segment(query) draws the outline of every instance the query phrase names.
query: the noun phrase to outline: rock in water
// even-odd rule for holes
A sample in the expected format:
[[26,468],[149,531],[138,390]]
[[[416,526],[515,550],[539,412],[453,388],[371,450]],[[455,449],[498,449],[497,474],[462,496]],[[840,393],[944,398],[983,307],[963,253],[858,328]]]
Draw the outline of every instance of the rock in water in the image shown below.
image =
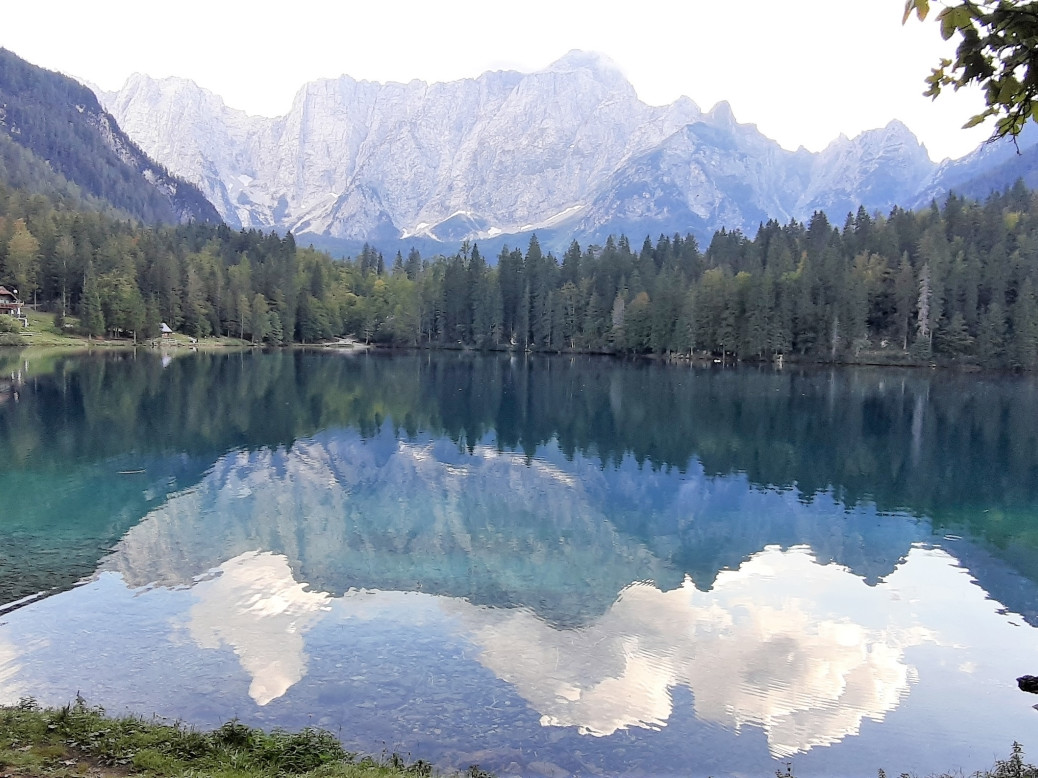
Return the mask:
[[1025,675],[1017,678],[1018,687],[1023,691],[1038,694],[1038,676],[1029,675]]

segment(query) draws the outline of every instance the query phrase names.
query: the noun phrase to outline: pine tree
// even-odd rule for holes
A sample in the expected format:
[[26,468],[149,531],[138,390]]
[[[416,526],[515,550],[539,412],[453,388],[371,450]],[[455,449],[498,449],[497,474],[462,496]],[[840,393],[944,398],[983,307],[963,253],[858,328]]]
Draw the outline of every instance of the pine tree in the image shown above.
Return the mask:
[[906,251],[902,256],[895,282],[894,296],[895,300],[897,336],[901,342],[902,350],[907,350],[910,331],[910,322],[913,302],[915,298],[915,277]]
[[269,312],[268,317],[269,321],[267,338],[271,343],[280,344],[284,342],[284,332],[282,320],[278,312],[275,310]]
[[140,337],[144,339],[152,339],[160,336],[161,316],[157,299],[153,294],[147,300],[145,304],[144,315],[144,320],[140,330]]
[[940,353],[952,355],[960,355],[968,353],[972,347],[974,341],[967,329],[965,318],[961,312],[956,312],[949,322],[938,328],[935,334],[935,350]]
[[518,313],[516,325],[516,340],[521,349],[525,351],[530,349],[530,306],[531,294],[528,280],[523,287],[521,298],[518,305]]
[[13,233],[8,241],[6,253],[6,273],[23,300],[32,300],[36,289],[38,263],[40,256],[40,244],[38,240],[27,227],[24,220],[19,219],[14,222]]
[[250,305],[248,330],[253,344],[265,341],[270,331],[271,321],[268,303],[263,295],[258,292],[254,295]]
[[1004,356],[1006,336],[1006,321],[1003,307],[997,302],[992,302],[980,319],[977,341],[977,352],[981,363],[989,367],[996,367],[1000,365]]
[[1011,349],[1011,364],[1015,367],[1028,370],[1038,369],[1038,297],[1031,278],[1027,278],[1021,286],[1012,310],[1013,330]]
[[106,327],[101,301],[96,282],[90,275],[88,270],[88,275],[84,282],[83,307],[81,314],[81,321],[83,329],[89,337],[98,337],[104,334]]
[[422,262],[420,253],[416,248],[412,247],[409,251],[405,265],[405,271],[408,278],[413,281],[417,280],[422,271]]
[[917,309],[917,328],[916,349],[921,354],[929,355],[932,349],[933,329],[931,318],[932,312],[932,295],[930,271],[929,263],[925,263],[920,273]]

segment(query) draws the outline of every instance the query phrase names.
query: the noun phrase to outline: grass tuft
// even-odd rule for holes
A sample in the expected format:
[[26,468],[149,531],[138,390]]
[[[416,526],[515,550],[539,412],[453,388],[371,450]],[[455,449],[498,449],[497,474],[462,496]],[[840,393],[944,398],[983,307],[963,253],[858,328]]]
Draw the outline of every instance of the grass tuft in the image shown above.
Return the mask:
[[421,760],[411,763],[394,753],[380,760],[349,753],[332,733],[310,726],[296,733],[278,729],[270,732],[251,727],[235,719],[210,732],[201,732],[189,727],[131,716],[110,717],[103,708],[88,706],[82,698],[58,709],[42,709],[29,697],[13,707],[0,709],[0,775],[12,769],[11,776],[53,776],[59,778],[81,774],[77,763],[83,758],[91,765],[116,770],[119,775],[148,775],[160,778],[203,776],[210,778],[271,778],[296,775],[305,778],[428,778],[435,774],[431,765]]

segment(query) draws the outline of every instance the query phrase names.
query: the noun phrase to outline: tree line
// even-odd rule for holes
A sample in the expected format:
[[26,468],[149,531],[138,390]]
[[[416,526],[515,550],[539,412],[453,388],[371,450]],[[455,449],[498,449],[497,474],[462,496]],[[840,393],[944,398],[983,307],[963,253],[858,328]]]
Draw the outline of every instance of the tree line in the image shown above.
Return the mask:
[[229,335],[258,343],[311,342],[347,335],[386,345],[627,354],[706,355],[724,359],[763,360],[781,356],[834,361],[965,361],[995,368],[1038,369],[1038,200],[1021,183],[980,203],[951,195],[944,204],[913,212],[895,207],[889,214],[869,214],[861,207],[838,228],[819,211],[806,223],[767,221],[752,239],[739,231],[718,231],[704,252],[692,235],[662,235],[635,248],[625,236],[582,247],[574,240],[560,258],[542,249],[535,235],[524,250],[504,247],[491,265],[475,243],[464,242],[454,255],[423,258],[416,249],[387,259],[372,245],[346,261],[296,244],[293,236],[204,224],[151,228],[106,214],[76,210],[50,198],[0,185],[0,282],[18,287],[21,298],[48,307],[60,317],[75,314],[84,333],[156,336],[161,322],[192,336]]

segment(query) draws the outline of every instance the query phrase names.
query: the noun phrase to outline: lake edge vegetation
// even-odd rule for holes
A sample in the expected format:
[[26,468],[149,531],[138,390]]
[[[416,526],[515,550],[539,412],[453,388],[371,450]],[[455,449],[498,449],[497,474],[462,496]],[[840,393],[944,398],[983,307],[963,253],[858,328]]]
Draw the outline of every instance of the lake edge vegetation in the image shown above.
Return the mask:
[[624,236],[583,248],[574,240],[559,260],[532,236],[525,251],[504,247],[491,265],[475,243],[464,242],[456,254],[425,259],[415,249],[387,260],[375,247],[365,246],[356,258],[337,260],[322,251],[298,247],[293,236],[207,224],[151,227],[105,214],[66,207],[62,201],[0,185],[0,280],[38,309],[52,312],[56,330],[91,337],[157,338],[162,323],[190,337],[230,336],[252,344],[314,343],[346,336],[385,346],[616,354],[745,361],[784,359],[841,363],[950,364],[1010,370],[1038,370],[1038,198],[1020,184],[981,203],[950,195],[942,207],[870,215],[861,207],[838,229],[819,211],[807,223],[767,221],[752,239],[737,231],[718,231],[703,252],[692,235],[647,237],[637,251]]
[[[234,719],[208,732],[181,723],[130,715],[115,717],[79,698],[60,708],[41,708],[33,698],[23,698],[16,706],[0,707],[0,771],[11,778],[70,778],[88,773],[99,778],[124,778],[137,775],[167,778],[204,775],[213,778],[271,778],[287,776],[302,778],[427,778],[452,775],[461,778],[493,778],[493,774],[471,764],[463,773],[442,772],[425,760],[410,761],[395,753],[375,758],[346,751],[336,735],[324,729],[309,727],[294,733],[283,730],[263,731]],[[971,773],[972,778],[1038,778],[1038,767],[1025,762],[1023,747],[1014,741],[1007,759],[997,759],[993,767]],[[795,762],[788,762],[774,773],[777,778],[795,778]],[[953,778],[962,772],[931,774],[931,778]],[[888,773],[879,767],[877,778],[887,778]],[[898,778],[912,778],[912,774],[900,773]]]
[[129,715],[110,717],[102,707],[89,706],[78,695],[76,701],[60,708],[43,708],[32,698],[23,698],[16,706],[0,707],[0,773],[20,778],[82,775],[85,768],[100,772],[101,776],[151,775],[156,777],[194,775],[258,778],[293,775],[308,778],[424,778],[436,775],[463,775],[472,778],[492,778],[475,764],[462,774],[437,771],[425,760],[410,761],[397,753],[383,753],[380,757],[364,756],[345,750],[336,734],[311,726],[294,733],[279,729],[266,731],[232,720],[211,731],[202,731],[182,723]]

